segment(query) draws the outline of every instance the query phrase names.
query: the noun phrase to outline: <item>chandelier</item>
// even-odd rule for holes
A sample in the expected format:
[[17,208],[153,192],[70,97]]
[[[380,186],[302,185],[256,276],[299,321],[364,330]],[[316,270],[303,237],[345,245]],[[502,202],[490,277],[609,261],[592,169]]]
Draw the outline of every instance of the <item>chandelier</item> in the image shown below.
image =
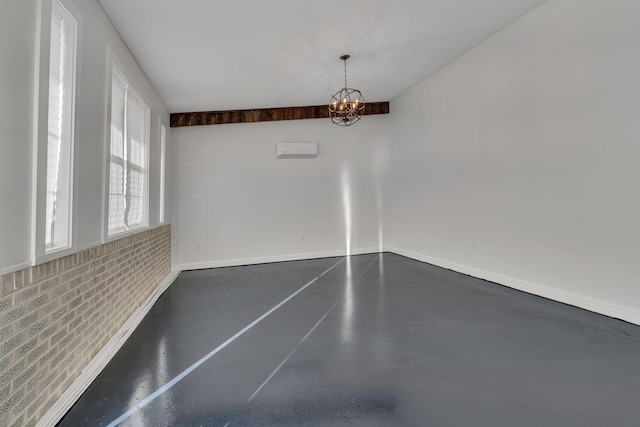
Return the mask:
[[339,91],[332,96],[329,106],[329,115],[333,123],[342,126],[349,126],[360,120],[365,110],[365,102],[362,93],[358,90],[349,88],[347,84],[347,69],[346,62],[350,55],[342,55],[339,59],[344,61],[345,75],[345,83],[344,88]]

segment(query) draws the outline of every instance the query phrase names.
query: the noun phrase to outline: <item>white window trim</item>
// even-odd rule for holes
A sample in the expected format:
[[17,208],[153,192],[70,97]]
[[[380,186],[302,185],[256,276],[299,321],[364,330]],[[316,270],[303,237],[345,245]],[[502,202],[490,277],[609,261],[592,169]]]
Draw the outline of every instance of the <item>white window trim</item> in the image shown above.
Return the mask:
[[[152,110],[148,101],[135,87],[131,82],[135,81],[112,50],[108,48],[107,57],[107,103],[106,110],[104,150],[103,189],[103,217],[102,222],[103,226],[102,239],[103,243],[109,242],[142,232],[151,228],[149,217],[149,208],[150,202],[149,185],[151,173],[150,160],[151,143],[150,145],[151,117]],[[115,233],[109,234],[108,218],[109,216],[109,186],[110,162],[111,156],[110,152],[111,138],[111,116],[113,73],[115,68],[125,80],[129,86],[130,90],[145,104],[144,138],[147,149],[145,155],[145,161],[147,174],[144,185],[144,191],[146,196],[144,202],[144,215],[143,226]]]
[[56,0],[76,22],[72,87],[71,135],[70,162],[69,169],[70,179],[69,233],[68,245],[63,247],[47,249],[45,243],[47,168],[42,166],[47,163],[48,129],[49,75],[52,12],[54,0],[42,0],[38,2],[36,33],[36,57],[34,63],[34,105],[33,158],[31,238],[31,264],[34,265],[49,261],[74,253],[77,243],[77,224],[76,217],[78,202],[74,194],[77,187],[77,174],[75,170],[77,163],[77,144],[73,143],[77,132],[76,107],[79,91],[78,84],[81,72],[81,46],[83,26],[82,15],[69,0]]
[[159,149],[159,171],[158,200],[159,214],[158,221],[159,224],[166,224],[166,178],[167,156],[166,152],[167,148],[167,127],[160,118],[159,133],[159,142],[160,140]]

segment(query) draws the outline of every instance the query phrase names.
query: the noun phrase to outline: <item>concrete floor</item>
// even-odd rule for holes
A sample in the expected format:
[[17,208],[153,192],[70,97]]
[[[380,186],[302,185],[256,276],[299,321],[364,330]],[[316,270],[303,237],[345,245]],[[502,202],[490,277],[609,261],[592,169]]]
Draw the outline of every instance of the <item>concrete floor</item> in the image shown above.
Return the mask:
[[[59,426],[409,426],[640,426],[640,327],[639,327],[392,254],[358,256],[184,272],[157,303],[121,350],[62,421]],[[277,306],[305,285],[304,290]]]

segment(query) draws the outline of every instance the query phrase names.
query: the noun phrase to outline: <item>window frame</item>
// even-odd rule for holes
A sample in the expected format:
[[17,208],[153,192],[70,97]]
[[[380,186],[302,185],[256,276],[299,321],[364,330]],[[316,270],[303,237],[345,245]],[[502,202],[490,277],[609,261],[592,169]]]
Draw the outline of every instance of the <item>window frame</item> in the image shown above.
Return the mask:
[[166,224],[166,176],[167,156],[166,154],[167,128],[162,119],[160,119],[159,132],[159,142],[160,140],[159,148],[160,152],[159,169],[158,203],[159,214],[158,219],[158,224]]
[[[38,22],[36,34],[36,51],[34,79],[34,118],[32,199],[31,263],[34,265],[52,260],[73,253],[77,245],[76,227],[77,198],[74,191],[77,187],[77,145],[74,140],[77,133],[76,107],[80,77],[82,26],[82,16],[69,0],[44,0],[38,3]],[[64,227],[66,238],[63,245],[47,245],[47,175],[48,171],[49,125],[50,72],[51,58],[52,24],[54,9],[54,2],[73,23],[73,37],[71,45],[72,58],[70,66],[72,74],[68,82],[70,106],[66,130],[69,136],[68,147],[65,158],[67,178],[65,184],[66,195]]]
[[[150,200],[150,178],[151,174],[150,155],[151,148],[150,137],[152,111],[149,103],[141,94],[131,82],[135,80],[126,72],[126,68],[117,59],[110,49],[108,53],[107,87],[106,126],[104,174],[103,185],[104,196],[103,223],[103,242],[108,242],[140,232],[150,228],[149,210]],[[109,228],[110,183],[111,151],[112,117],[114,78],[116,74],[125,83],[128,91],[132,92],[141,103],[144,111],[143,136],[142,140],[145,148],[144,159],[145,166],[143,171],[144,175],[143,196],[142,204],[143,208],[141,226],[128,228],[111,232]],[[122,127],[126,129],[124,122]]]

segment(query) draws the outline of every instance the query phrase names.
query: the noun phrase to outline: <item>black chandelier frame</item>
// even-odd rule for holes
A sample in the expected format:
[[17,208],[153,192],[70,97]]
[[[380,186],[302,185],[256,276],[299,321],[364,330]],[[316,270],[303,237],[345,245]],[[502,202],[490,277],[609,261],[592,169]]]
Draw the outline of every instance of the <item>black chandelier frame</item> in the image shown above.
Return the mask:
[[329,105],[329,116],[334,124],[342,126],[351,126],[360,120],[365,110],[365,101],[363,95],[359,90],[348,87],[347,80],[347,67],[346,63],[351,55],[342,55],[339,59],[344,61],[345,77],[345,83],[344,88],[332,95]]

